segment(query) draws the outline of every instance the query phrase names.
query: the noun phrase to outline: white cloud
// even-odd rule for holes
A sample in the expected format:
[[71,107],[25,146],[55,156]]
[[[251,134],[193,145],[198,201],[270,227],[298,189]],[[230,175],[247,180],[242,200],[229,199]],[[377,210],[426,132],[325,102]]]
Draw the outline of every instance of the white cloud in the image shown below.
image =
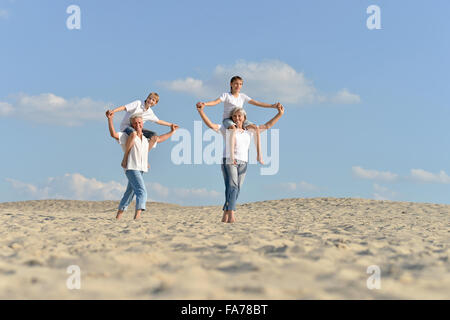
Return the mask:
[[208,190],[204,188],[197,189],[195,188],[187,189],[189,188],[175,188],[173,191],[176,196],[182,199],[189,199],[196,198],[200,199],[207,198],[218,198],[222,196],[222,193],[212,190]]
[[0,102],[0,116],[6,116],[12,113],[14,110],[12,105],[8,103],[4,102]]
[[352,171],[355,176],[362,179],[377,180],[383,181],[392,182],[397,180],[399,176],[397,174],[389,172],[385,172],[373,170],[364,169],[364,168],[358,166],[354,166],[353,168],[352,166]]
[[[44,183],[34,184],[8,178],[6,180],[18,194],[22,200],[28,200],[57,199],[98,201],[107,200],[120,200],[126,190],[127,182],[120,183],[115,181],[101,182],[94,178],[88,178],[78,173],[68,174],[61,177],[50,177]],[[148,201],[156,201],[183,204],[200,204],[211,203],[211,199],[215,204],[224,194],[213,190],[190,188],[170,188],[156,182],[146,182],[148,197]]]
[[7,178],[6,180],[11,183],[13,188],[26,198],[39,200],[44,199],[57,199],[80,200],[119,200],[127,187],[115,181],[105,182],[107,183],[99,181],[94,178],[87,178],[78,173],[69,174],[69,173],[61,177],[49,177],[45,183],[38,185],[34,185],[30,183],[23,182],[13,179]]
[[332,102],[338,104],[356,104],[361,102],[361,100],[359,96],[355,94],[351,93],[346,89],[343,89],[340,91],[334,96],[331,99]]
[[316,192],[320,191],[320,188],[312,184],[308,183],[304,181],[302,181],[298,183],[293,182],[281,183],[281,184],[277,186],[286,191],[292,191],[311,192]]
[[169,196],[169,188],[166,187],[158,183],[154,182],[149,182],[151,183],[146,183],[146,186],[149,193],[154,194],[159,197],[166,198]]
[[360,102],[359,96],[350,92],[346,89],[343,89],[336,94],[328,96],[320,93],[314,86],[311,80],[307,79],[303,73],[297,71],[289,65],[283,62],[276,60],[267,60],[262,62],[253,62],[239,61],[231,66],[226,66],[218,65],[213,72],[211,79],[204,81],[190,77],[161,83],[165,87],[172,91],[188,93],[202,99],[215,99],[223,92],[229,90],[229,80],[232,76],[237,75],[241,76],[244,80],[244,86],[241,92],[244,92],[254,99],[264,101],[268,103],[279,101],[286,104],[300,105],[310,103],[314,103],[331,102],[341,104],[356,103]]
[[5,9],[0,9],[0,19],[5,19],[9,17],[9,12]]
[[172,188],[164,186],[159,183],[155,182],[146,183],[148,194],[155,198],[157,201],[173,203],[184,205],[188,205],[212,203],[217,202],[223,195],[223,193],[213,190],[209,190],[205,188]]
[[438,174],[434,174],[430,172],[428,172],[422,169],[412,169],[411,172],[411,177],[415,180],[419,182],[430,183],[449,184],[450,182],[450,178],[442,169]]
[[382,186],[375,183],[373,186],[374,190],[373,197],[377,200],[393,200],[397,195],[397,193],[388,189],[387,187]]
[[95,101],[90,98],[74,98],[66,99],[51,93],[45,93],[40,95],[32,96],[25,94],[19,94],[12,97],[13,102],[0,102],[0,116],[19,117],[33,122],[44,123],[49,123],[67,126],[78,126],[87,121],[98,120],[103,120],[105,111],[111,103],[107,103],[100,101]]
[[175,81],[165,83],[165,86],[169,89],[173,91],[182,92],[186,92],[191,93],[198,96],[201,96],[205,94],[205,88],[202,80],[199,80],[189,77],[185,79],[173,80]]

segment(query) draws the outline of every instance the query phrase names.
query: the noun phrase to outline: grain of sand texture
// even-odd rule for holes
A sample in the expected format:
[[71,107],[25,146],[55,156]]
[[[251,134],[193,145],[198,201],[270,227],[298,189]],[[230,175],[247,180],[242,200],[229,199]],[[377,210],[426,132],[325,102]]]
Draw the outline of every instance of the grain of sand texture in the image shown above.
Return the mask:
[[[114,219],[117,202],[111,201],[98,202],[53,200],[0,203],[0,299],[446,299],[450,299],[449,228],[450,205],[446,205],[352,199],[316,198],[312,199],[288,199],[245,204],[238,206],[236,224],[222,224],[220,206],[188,207],[150,202],[140,221],[133,221],[133,210],[127,211],[119,222]],[[81,271],[81,289],[68,290],[66,283],[70,275],[66,272],[69,265],[78,265]],[[367,286],[367,268],[373,265],[379,266],[381,273],[381,288],[369,290]]]

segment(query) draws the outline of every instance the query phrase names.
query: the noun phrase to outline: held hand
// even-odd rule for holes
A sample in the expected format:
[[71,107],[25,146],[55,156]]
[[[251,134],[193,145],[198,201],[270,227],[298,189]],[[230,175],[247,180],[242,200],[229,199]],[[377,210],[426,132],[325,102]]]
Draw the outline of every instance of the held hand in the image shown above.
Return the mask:
[[203,109],[205,106],[205,104],[201,102],[198,102],[196,105],[198,111],[204,110]]
[[125,170],[127,167],[127,159],[123,159],[121,165]]
[[105,114],[106,114],[106,116],[108,119],[113,118],[114,114],[111,110],[107,110]]
[[171,129],[172,133],[173,132],[177,130],[178,128],[179,130],[179,126],[175,124],[171,124],[170,128],[171,126]]
[[277,108],[278,112],[282,115],[284,114],[284,108],[280,103]]

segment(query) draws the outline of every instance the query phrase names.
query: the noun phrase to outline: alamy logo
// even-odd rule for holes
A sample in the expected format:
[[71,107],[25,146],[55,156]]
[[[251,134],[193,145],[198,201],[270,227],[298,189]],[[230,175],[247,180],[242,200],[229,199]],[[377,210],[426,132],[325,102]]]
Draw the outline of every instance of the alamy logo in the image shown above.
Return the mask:
[[[171,160],[174,165],[188,164],[221,164],[223,156],[223,138],[222,134],[218,133],[211,129],[207,129],[203,134],[202,121],[194,121],[194,135],[193,139],[189,130],[181,128],[176,131],[171,138],[171,140],[178,143],[174,145],[171,151]],[[265,165],[259,169],[261,175],[274,175],[278,173],[279,167],[279,129],[272,129],[261,133],[261,152]],[[252,142],[249,152],[248,164],[256,164],[256,147]],[[227,131],[226,138],[228,142],[229,136]],[[268,131],[270,132],[270,139],[268,139]],[[270,143],[270,155],[268,151]]]
[[375,265],[372,265],[367,268],[367,274],[373,274],[367,279],[366,284],[368,289],[370,290],[377,289],[381,289],[381,271],[379,266]]
[[75,265],[72,265],[67,268],[67,273],[72,275],[66,280],[66,285],[69,290],[77,289],[77,290],[81,289],[81,270],[79,266]]
[[75,30],[73,29],[80,30],[81,28],[81,10],[79,6],[75,5],[71,5],[67,8],[66,13],[71,15],[66,19],[66,25],[69,30]]
[[371,14],[372,15],[368,17],[366,24],[368,29],[371,30],[377,29],[381,29],[381,10],[379,6],[375,5],[370,5],[367,9],[367,14]]

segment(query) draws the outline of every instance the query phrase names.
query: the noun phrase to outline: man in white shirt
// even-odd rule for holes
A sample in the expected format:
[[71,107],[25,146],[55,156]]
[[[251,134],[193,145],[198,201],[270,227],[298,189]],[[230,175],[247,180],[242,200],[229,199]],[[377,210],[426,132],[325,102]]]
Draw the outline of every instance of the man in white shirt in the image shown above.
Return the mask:
[[[120,202],[117,214],[115,219],[120,219],[123,213],[131,202],[135,194],[136,196],[136,209],[134,219],[139,219],[141,214],[146,208],[147,193],[143,177],[143,174],[148,171],[148,153],[150,149],[155,147],[157,143],[165,141],[176,131],[177,127],[172,124],[170,132],[160,136],[153,135],[149,140],[143,134],[143,122],[142,115],[135,114],[130,117],[130,123],[136,133],[132,146],[128,153],[127,164],[124,168],[128,181],[128,186]],[[113,117],[114,113],[107,113],[109,130],[111,137],[115,138],[126,152],[126,144],[128,137],[124,132],[117,133],[114,128],[113,121]]]

